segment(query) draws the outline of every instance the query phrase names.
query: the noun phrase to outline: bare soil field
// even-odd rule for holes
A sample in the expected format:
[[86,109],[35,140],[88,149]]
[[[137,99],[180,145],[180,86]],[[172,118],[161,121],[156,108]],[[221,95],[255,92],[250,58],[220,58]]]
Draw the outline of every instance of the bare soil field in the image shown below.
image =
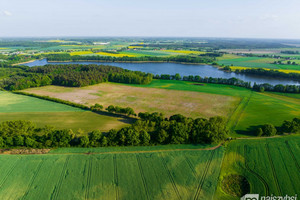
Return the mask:
[[79,88],[72,88],[57,86],[50,86],[26,89],[24,92],[38,94],[36,95],[49,96],[86,105],[94,105],[96,102],[106,107],[110,105],[117,105],[123,107],[132,107],[136,113],[141,112],[161,112],[168,116],[179,113],[191,117],[210,117],[218,115],[221,116],[228,116],[232,113],[239,101],[239,97],[233,97],[229,96],[187,91],[180,91],[163,89],[136,87],[121,84],[109,83],[102,83],[96,85]]

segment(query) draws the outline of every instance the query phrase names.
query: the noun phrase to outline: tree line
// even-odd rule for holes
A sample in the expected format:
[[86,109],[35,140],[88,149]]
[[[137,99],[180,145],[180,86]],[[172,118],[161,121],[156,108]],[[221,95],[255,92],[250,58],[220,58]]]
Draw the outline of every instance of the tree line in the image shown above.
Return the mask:
[[274,77],[282,78],[286,78],[295,80],[300,81],[300,73],[287,73],[281,72],[277,70],[268,70],[260,68],[246,68],[248,69],[244,69],[238,70],[240,69],[235,70],[235,73],[250,74],[265,76]]
[[188,118],[179,114],[165,119],[161,113],[139,113],[140,119],[130,126],[118,130],[112,129],[107,133],[103,133],[97,130],[88,133],[87,135],[81,136],[76,135],[72,130],[57,130],[50,126],[46,126],[42,128],[38,128],[35,124],[29,121],[22,120],[12,121],[5,121],[0,124],[0,147],[19,147],[42,148],[65,147],[93,147],[116,146],[143,146],[163,144],[187,144],[191,143],[195,144],[202,143],[218,143],[228,138],[227,137],[228,131],[226,127],[226,120],[221,117],[213,117],[209,119],[199,118],[196,119]]
[[193,76],[193,75],[181,77],[179,74],[171,75],[165,74],[161,74],[163,75],[156,75],[153,77],[154,79],[173,80],[181,80],[194,82],[207,83],[221,84],[238,86],[241,87],[252,89],[259,92],[269,91],[273,92],[292,93],[300,93],[300,85],[281,85],[283,84],[272,85],[267,83],[261,84],[256,84],[255,82],[253,86],[251,86],[251,82],[247,82],[233,77],[228,79],[225,78],[201,77],[199,75]]
[[285,120],[282,125],[276,128],[273,124],[267,124],[260,126],[256,129],[256,135],[260,137],[261,136],[273,136],[285,133],[293,134],[298,133],[300,133],[300,118],[295,118],[291,120]]
[[212,63],[215,61],[215,57],[213,57],[214,54],[207,56],[203,55],[199,56],[193,56],[183,55],[164,57],[151,56],[133,57],[124,56],[124,57],[101,56],[84,56],[76,55],[72,56],[69,54],[50,54],[48,55],[47,56],[47,60],[50,61],[74,61],[72,62],[81,61],[92,61],[113,62],[169,62],[190,63]]
[[153,75],[148,73],[145,73],[137,71],[132,71],[116,67],[104,65],[87,65],[69,64],[67,65],[48,65],[40,67],[24,68],[16,74],[13,74],[6,78],[4,78],[0,84],[0,88],[1,87],[7,90],[20,90],[32,87],[38,87],[48,85],[55,85],[73,87],[81,87],[109,81],[114,82],[134,84],[147,84],[151,82]]

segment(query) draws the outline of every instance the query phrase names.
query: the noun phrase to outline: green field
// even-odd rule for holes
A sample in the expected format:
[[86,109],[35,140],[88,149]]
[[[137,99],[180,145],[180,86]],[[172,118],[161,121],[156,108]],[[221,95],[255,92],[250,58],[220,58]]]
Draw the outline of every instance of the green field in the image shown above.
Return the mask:
[[[300,94],[292,94],[288,95],[279,93],[271,93],[267,92],[263,93],[254,92],[248,89],[232,86],[214,84],[194,85],[190,82],[161,80],[154,80],[151,84],[139,87],[149,87],[169,89],[175,90],[194,91],[205,93],[226,95],[238,97],[241,99],[235,110],[229,118],[229,127],[236,132],[231,135],[234,137],[248,136],[250,134],[246,131],[253,130],[257,125],[261,125],[267,123],[271,123],[277,126],[281,125],[284,120],[289,120],[300,116],[300,101],[299,103]],[[253,136],[253,131],[249,133]]]
[[46,125],[50,125],[60,129],[71,129],[75,131],[81,130],[85,132],[96,130],[107,131],[113,128],[118,128],[122,127],[131,122],[130,120],[97,114],[92,112],[69,106],[66,105],[40,99],[11,93],[7,92],[0,92],[0,122],[10,120],[29,120],[35,123],[40,127],[42,127]]
[[229,144],[226,149],[226,153],[223,162],[217,191],[215,195],[214,199],[221,200],[241,199],[240,198],[229,195],[222,189],[222,182],[227,175],[234,174],[240,174],[247,178],[247,179],[250,184],[250,193],[264,195],[283,195],[287,194],[293,196],[299,192],[300,184],[300,176],[299,165],[300,161],[299,157],[300,149],[300,135],[295,136],[260,139],[246,139],[234,141]]
[[0,155],[1,166],[0,183],[0,193],[1,199],[32,199],[30,200],[40,199],[138,199],[212,199],[217,185],[224,149],[221,147],[214,150],[199,150],[146,152],[118,153],[102,153],[85,155],[83,154],[68,154],[67,152],[58,154],[32,155],[21,156],[19,155]]
[[[192,117],[209,117],[213,114],[227,117],[229,127],[232,131],[232,137],[240,137],[254,135],[252,131],[256,126],[271,123],[277,126],[281,125],[284,120],[290,120],[300,115],[300,101],[299,103],[300,94],[272,93],[267,92],[263,93],[255,92],[245,88],[227,85],[209,84],[196,85],[192,82],[169,80],[154,80],[149,85],[137,85],[129,86],[124,84],[108,83],[100,84],[78,89],[52,86],[25,90],[27,92],[47,96],[51,96],[71,101],[78,100],[78,96],[85,96],[79,100],[84,104],[92,104],[99,103],[106,106],[113,104],[132,107],[137,111],[162,112],[169,115],[176,114],[173,110]],[[228,104],[228,97],[234,97],[235,102]],[[190,110],[190,104],[186,108],[184,103],[189,103],[193,103],[194,107]],[[147,88],[150,90],[139,90],[139,88]],[[154,91],[153,88],[165,90],[160,90]],[[220,102],[223,107],[218,107]],[[186,93],[188,92],[198,92],[196,93]],[[224,107],[226,101],[228,105]],[[190,102],[185,101],[189,98]],[[218,95],[225,95],[223,97]]]
[[219,59],[218,62],[220,65],[231,66],[237,66],[255,68],[260,68],[275,69],[294,70],[300,70],[300,66],[298,65],[289,65],[277,64],[273,64],[274,61],[278,61],[278,59],[267,58],[259,57],[239,57],[241,58],[225,59]]

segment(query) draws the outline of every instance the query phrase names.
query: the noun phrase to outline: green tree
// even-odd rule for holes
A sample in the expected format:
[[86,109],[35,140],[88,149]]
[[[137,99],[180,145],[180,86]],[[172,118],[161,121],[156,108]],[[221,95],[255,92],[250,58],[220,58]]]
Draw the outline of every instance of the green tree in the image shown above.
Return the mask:
[[263,125],[262,129],[265,136],[272,136],[276,135],[277,131],[273,124],[267,124]]

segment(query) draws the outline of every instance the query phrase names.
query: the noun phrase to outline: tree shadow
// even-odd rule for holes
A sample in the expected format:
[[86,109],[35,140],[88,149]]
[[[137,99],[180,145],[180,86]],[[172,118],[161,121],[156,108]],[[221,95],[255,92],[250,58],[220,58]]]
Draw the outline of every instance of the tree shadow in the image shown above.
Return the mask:
[[256,133],[255,133],[257,129],[261,127],[262,126],[259,125],[255,126],[251,126],[246,129],[248,130],[237,130],[235,131],[237,134],[249,136],[256,136]]

